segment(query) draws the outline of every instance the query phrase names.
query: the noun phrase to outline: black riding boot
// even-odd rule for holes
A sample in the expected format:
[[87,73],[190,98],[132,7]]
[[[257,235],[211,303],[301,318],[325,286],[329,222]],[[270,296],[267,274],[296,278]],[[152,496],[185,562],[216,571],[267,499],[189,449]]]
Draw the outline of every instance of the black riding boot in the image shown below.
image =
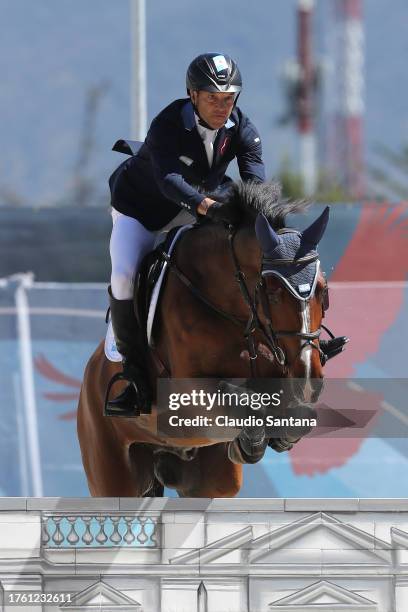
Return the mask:
[[[151,408],[151,393],[148,378],[147,368],[145,364],[147,356],[146,343],[142,331],[139,327],[134,311],[133,300],[118,300],[114,298],[109,287],[110,309],[113,330],[116,342],[117,349],[123,358],[123,371],[113,377],[108,386],[104,412],[105,416],[119,416],[128,417],[137,416],[141,413],[148,414]],[[117,397],[108,401],[110,388],[117,380],[126,380],[130,383]]]

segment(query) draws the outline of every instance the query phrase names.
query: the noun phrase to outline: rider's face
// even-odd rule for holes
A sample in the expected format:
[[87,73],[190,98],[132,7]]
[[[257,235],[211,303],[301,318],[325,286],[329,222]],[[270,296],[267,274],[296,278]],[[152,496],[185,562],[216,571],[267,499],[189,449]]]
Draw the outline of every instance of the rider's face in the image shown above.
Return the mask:
[[218,129],[222,127],[230,116],[234,105],[235,95],[234,93],[215,93],[203,91],[191,91],[191,97],[198,110],[200,117],[209,125],[214,129]]

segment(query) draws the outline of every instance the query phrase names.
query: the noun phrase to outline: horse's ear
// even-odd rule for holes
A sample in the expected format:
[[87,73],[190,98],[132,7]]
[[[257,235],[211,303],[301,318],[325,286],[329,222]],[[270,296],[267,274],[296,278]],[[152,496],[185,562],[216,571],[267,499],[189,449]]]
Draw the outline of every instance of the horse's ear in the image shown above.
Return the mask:
[[320,216],[306,229],[302,232],[301,245],[305,247],[306,245],[309,250],[316,247],[320,241],[325,231],[329,219],[329,215],[330,207],[326,205],[326,207]]
[[261,213],[259,213],[256,218],[255,227],[257,237],[260,244],[263,252],[265,253],[273,251],[280,242],[280,238],[278,235],[270,225],[266,217]]

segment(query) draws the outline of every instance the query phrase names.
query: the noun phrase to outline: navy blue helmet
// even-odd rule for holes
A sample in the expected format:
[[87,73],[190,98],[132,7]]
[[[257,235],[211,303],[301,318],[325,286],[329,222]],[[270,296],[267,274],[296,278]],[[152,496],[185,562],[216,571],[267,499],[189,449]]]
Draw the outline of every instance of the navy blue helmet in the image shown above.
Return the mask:
[[188,68],[186,78],[186,85],[188,93],[192,90],[201,90],[215,93],[219,92],[224,93],[235,93],[239,94],[242,88],[242,78],[238,67],[234,60],[225,54],[217,53],[206,53],[200,55],[193,60]]

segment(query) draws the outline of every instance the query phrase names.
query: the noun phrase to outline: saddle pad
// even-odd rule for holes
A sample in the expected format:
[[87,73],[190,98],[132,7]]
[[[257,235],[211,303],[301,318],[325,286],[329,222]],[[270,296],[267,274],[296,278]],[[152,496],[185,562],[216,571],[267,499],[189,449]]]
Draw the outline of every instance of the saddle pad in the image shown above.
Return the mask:
[[[162,284],[167,272],[168,266],[167,262],[164,262],[161,272],[152,291],[147,320],[147,337],[150,346],[152,343],[152,332],[155,313]],[[123,360],[117,349],[111,321],[110,318],[105,339],[104,349],[106,358],[113,362],[119,362]],[[179,227],[166,251],[168,255],[171,255],[179,236],[194,225],[190,224]]]

